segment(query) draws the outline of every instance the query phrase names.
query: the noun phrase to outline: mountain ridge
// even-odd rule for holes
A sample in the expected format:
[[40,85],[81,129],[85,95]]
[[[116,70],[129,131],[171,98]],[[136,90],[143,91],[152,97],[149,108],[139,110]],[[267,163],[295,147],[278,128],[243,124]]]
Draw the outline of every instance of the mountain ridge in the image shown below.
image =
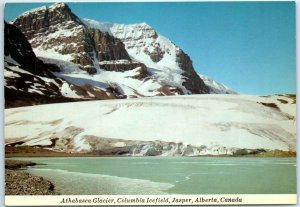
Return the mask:
[[[188,55],[166,38],[160,35],[146,23],[133,24],[141,29],[136,35],[147,35],[147,31],[150,32],[147,39],[143,38],[138,40],[136,36],[122,36],[122,31],[121,24],[103,23],[102,31],[98,28],[91,26],[86,19],[78,18],[65,3],[58,3],[56,4],[31,10],[24,13],[11,22],[23,32],[32,46],[35,53],[44,63],[56,64],[61,70],[54,73],[54,75],[80,87],[87,85],[92,89],[105,91],[109,88],[113,88],[123,97],[139,97],[148,96],[194,94],[209,93],[209,88],[198,75],[193,67],[192,62]],[[107,30],[110,26],[115,28],[114,32]],[[133,55],[137,50],[142,51],[137,55]],[[145,47],[139,46],[144,43]],[[134,40],[128,42],[129,38]],[[95,97],[91,96],[89,98],[93,99]]]

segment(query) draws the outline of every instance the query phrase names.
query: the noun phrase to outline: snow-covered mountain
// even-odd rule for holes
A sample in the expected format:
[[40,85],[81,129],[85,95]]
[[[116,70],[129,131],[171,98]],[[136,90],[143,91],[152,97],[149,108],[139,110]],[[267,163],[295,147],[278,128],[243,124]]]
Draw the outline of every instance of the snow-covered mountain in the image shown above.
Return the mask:
[[236,94],[238,93],[232,90],[228,87],[223,84],[218,82],[211,78],[207,76],[199,74],[200,77],[208,87],[209,89],[209,93],[214,94]]
[[146,23],[134,24],[127,25],[123,24],[117,24],[98,22],[93,20],[85,19],[82,21],[90,28],[98,29],[103,32],[106,32],[119,39],[124,43],[127,51],[131,58],[143,63],[148,67],[148,71],[154,79],[166,85],[175,85],[177,87],[182,89],[184,94],[195,93],[208,93],[207,87],[204,87],[203,81],[199,79],[193,67],[192,62],[188,56],[178,47],[165,37],[159,34]]
[[[120,97],[135,97],[190,94],[216,93],[221,91],[210,90],[211,87],[203,82],[202,78],[196,73],[191,60],[187,54],[169,40],[156,32],[155,30],[145,23],[127,25],[121,24],[104,23],[77,17],[65,3],[57,3],[50,6],[37,8],[24,13],[11,22],[23,32],[31,45],[36,56],[46,64],[58,65],[59,71],[53,72],[54,75],[65,80],[70,83],[83,89],[88,88],[84,98],[93,99],[103,99],[96,93],[91,93],[94,91],[105,93],[111,90]],[[70,89],[75,97],[81,96],[79,92],[74,90]]]
[[211,95],[199,95],[129,99],[111,100],[53,104],[16,108],[5,110],[5,144],[12,146],[23,146],[28,145],[42,147],[56,151],[71,152],[91,152],[100,154],[149,155],[181,155],[188,156],[210,154],[232,154],[241,152],[254,153],[271,150],[296,151],[296,125],[295,121],[296,111],[295,97],[290,95],[263,97],[236,95]]

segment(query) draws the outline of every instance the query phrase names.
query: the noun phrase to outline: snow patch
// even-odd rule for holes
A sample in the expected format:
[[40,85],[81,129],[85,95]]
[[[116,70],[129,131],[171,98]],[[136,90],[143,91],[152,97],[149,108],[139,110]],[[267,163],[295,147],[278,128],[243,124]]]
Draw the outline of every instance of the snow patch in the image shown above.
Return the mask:
[[81,97],[80,96],[76,94],[76,92],[71,89],[69,84],[65,82],[64,82],[61,87],[61,92],[63,96],[73,98],[83,98]]

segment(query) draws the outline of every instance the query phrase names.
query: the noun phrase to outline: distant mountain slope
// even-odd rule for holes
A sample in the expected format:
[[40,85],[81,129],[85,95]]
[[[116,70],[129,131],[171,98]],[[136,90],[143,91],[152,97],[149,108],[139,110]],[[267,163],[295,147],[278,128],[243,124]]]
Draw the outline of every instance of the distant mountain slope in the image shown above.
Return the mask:
[[112,24],[114,25],[104,24],[110,31],[104,29],[91,20],[82,20],[75,15],[65,3],[58,3],[47,7],[41,7],[24,13],[11,22],[23,32],[29,41],[35,53],[43,62],[57,65],[60,68],[60,72],[53,73],[58,77],[62,77],[72,84],[79,86],[85,85],[105,91],[108,88],[114,88],[122,97],[135,97],[169,95],[184,94],[195,94],[208,93],[209,89],[196,73],[189,57],[179,48],[172,43],[166,38],[156,33],[148,24],[124,25]]
[[199,74],[200,77],[208,87],[209,89],[209,93],[214,94],[237,94],[237,92],[233,91],[229,88],[223,84],[220,83],[204,75]]
[[162,97],[83,102],[45,105],[12,109],[5,110],[5,143],[9,146],[24,146],[28,145],[48,148],[55,151],[70,152],[92,152],[100,154],[123,155],[163,155],[174,156],[178,155],[187,156],[214,154],[254,153],[271,150],[296,151],[296,125],[295,121],[296,111],[295,97],[290,95],[263,97],[236,95],[190,95],[192,96]]

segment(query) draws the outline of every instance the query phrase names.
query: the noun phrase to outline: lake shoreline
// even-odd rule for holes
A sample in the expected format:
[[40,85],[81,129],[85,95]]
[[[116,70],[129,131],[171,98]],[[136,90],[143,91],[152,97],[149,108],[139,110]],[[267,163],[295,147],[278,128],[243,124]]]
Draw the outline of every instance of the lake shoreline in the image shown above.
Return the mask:
[[5,195],[59,195],[59,193],[55,191],[55,187],[53,183],[39,176],[35,176],[22,170],[30,166],[34,166],[38,164],[33,162],[27,161],[11,160],[5,159]]

